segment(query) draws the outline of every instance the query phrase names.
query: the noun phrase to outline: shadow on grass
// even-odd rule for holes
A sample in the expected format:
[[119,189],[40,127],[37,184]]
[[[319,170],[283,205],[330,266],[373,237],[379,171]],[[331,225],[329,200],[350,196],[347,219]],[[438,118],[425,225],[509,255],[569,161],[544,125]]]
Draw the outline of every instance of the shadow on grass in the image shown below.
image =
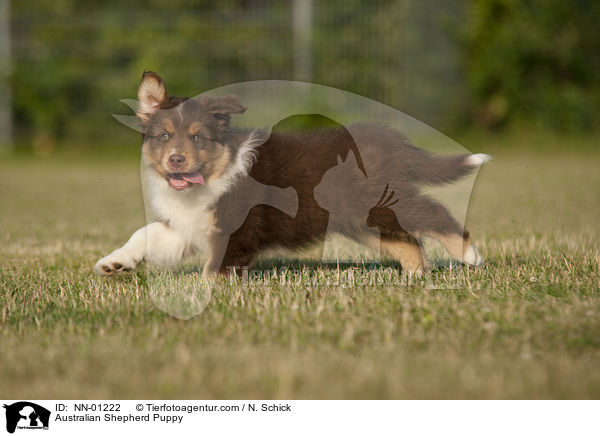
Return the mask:
[[[371,262],[367,261],[361,262],[322,262],[314,260],[296,259],[264,259],[258,261],[252,269],[257,270],[288,269],[295,271],[304,270],[342,270],[351,269],[376,270],[392,268],[402,272],[402,267],[400,262],[392,260],[385,260],[378,262]],[[430,272],[443,272],[452,269],[463,268],[464,264],[444,259],[437,259],[430,262]]]
[[384,268],[391,268],[401,270],[401,264],[395,261],[373,262],[363,261],[365,262],[324,262],[315,260],[299,259],[262,259],[256,262],[252,269],[257,270],[289,269],[294,271],[307,270],[343,270],[353,268],[369,270]]
[[[289,271],[293,272],[308,271],[331,271],[355,269],[365,271],[392,269],[402,272],[402,267],[399,261],[387,260],[379,262],[323,262],[315,260],[305,259],[286,259],[268,258],[259,260],[248,270],[253,271]],[[437,259],[430,262],[430,267],[429,272],[434,273],[443,273],[452,270],[467,268],[469,267],[463,264],[445,259]],[[118,275],[113,278],[118,281],[124,283],[131,283],[135,282],[142,287],[146,286],[147,277],[145,268],[143,267],[135,271]],[[172,273],[186,274],[201,274],[203,269],[203,263],[195,264],[187,264],[171,270]],[[485,267],[491,267],[497,266],[496,262],[486,262]]]

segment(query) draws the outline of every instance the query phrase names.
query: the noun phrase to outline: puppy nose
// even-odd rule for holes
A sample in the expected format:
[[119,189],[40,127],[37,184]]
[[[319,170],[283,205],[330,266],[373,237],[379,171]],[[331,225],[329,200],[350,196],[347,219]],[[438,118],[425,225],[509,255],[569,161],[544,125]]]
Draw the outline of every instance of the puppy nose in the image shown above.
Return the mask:
[[170,166],[176,169],[177,168],[181,167],[186,160],[185,156],[181,154],[174,154],[170,156],[168,161]]

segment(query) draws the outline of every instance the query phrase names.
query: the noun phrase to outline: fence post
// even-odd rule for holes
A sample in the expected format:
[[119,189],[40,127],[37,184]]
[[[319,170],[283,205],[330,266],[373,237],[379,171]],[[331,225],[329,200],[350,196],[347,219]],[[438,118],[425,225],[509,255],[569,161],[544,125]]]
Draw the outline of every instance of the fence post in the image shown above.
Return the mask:
[[313,4],[312,0],[293,0],[293,35],[294,71],[294,80],[309,82],[312,80],[312,52],[311,48],[312,20],[312,12]]
[[11,42],[10,9],[10,0],[0,0],[0,151],[6,151],[13,147],[12,126],[11,86],[10,82],[11,78]]

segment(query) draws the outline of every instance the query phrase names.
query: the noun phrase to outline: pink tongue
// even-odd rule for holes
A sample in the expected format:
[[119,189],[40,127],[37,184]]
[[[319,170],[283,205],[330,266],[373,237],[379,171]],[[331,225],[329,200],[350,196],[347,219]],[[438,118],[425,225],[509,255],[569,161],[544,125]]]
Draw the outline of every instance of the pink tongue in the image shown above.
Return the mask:
[[186,181],[193,184],[199,184],[204,185],[205,181],[203,177],[200,173],[194,173],[196,174],[186,175],[182,175],[181,177]]

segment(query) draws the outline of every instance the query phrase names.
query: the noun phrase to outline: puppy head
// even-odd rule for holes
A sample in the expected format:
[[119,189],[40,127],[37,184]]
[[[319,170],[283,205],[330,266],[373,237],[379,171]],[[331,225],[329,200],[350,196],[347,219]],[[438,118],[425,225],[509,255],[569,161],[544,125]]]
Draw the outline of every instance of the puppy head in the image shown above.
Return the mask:
[[220,97],[203,96],[193,99],[175,97],[168,94],[163,80],[154,72],[145,72],[138,90],[138,104],[137,115],[142,123],[144,138],[142,152],[145,162],[155,171],[163,177],[172,189],[179,191],[194,187],[200,187],[222,176],[225,171],[233,161],[238,145],[233,139],[232,132],[229,123],[231,115],[244,113],[245,109],[234,96]]

